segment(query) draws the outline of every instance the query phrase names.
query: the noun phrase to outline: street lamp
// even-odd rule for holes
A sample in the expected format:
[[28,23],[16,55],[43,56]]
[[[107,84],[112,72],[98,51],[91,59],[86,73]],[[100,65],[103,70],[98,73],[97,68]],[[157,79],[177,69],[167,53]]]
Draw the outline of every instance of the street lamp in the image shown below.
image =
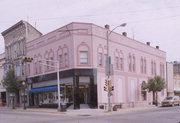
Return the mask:
[[111,107],[110,96],[112,95],[111,92],[112,91],[114,90],[111,88],[115,88],[112,86],[112,81],[109,79],[111,79],[110,76],[112,75],[111,58],[109,55],[109,38],[111,34],[116,28],[120,27],[124,27],[128,24],[125,23],[121,23],[123,24],[117,26],[111,30],[109,30],[109,25],[106,24],[105,27],[107,30],[107,56],[106,67],[107,71],[106,76],[107,74],[107,80],[106,80],[108,88],[107,86],[107,90],[108,94],[107,93],[108,99],[108,111],[111,111]]
[[23,95],[23,109],[26,110],[25,99],[25,90],[26,84],[24,80],[22,83],[24,92]]

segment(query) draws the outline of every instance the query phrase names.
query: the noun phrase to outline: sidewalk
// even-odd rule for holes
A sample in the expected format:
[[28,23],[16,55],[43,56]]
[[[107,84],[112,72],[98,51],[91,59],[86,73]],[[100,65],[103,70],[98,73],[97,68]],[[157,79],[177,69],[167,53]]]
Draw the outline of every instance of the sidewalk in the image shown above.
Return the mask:
[[117,111],[113,111],[109,112],[105,110],[101,109],[83,109],[75,110],[71,109],[66,111],[67,112],[58,112],[57,109],[41,108],[27,108],[25,111],[22,107],[20,108],[13,109],[10,107],[0,107],[0,111],[3,110],[19,111],[26,112],[31,112],[52,113],[63,115],[70,116],[81,116],[79,117],[88,116],[96,116],[113,115],[122,114],[135,112],[138,111],[143,111],[153,109],[158,107],[156,107],[151,105],[151,106],[136,107],[132,108],[126,108],[118,109]]

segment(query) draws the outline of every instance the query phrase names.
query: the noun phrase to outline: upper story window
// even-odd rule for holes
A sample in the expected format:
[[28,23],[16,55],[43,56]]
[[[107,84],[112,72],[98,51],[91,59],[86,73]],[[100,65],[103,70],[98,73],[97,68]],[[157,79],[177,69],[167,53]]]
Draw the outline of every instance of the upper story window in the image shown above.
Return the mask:
[[120,70],[123,71],[124,69],[124,62],[123,57],[120,57]]
[[136,70],[136,62],[135,55],[133,54],[129,54],[128,59],[128,64],[129,72],[135,72]]
[[15,64],[15,70],[16,76],[21,76],[21,72],[20,63],[18,60]]
[[54,64],[54,53],[52,49],[49,51],[48,59],[49,61],[49,65],[48,63],[50,70],[54,70],[55,69],[54,66],[55,62]]
[[64,67],[68,67],[69,63],[68,50],[67,46],[65,45],[64,44],[63,51],[63,57],[64,63]]
[[146,66],[147,68],[146,58],[141,57],[141,63],[140,68],[141,66],[141,72],[142,74],[146,74],[147,71]]
[[24,62],[21,62],[21,75],[25,75],[25,66]]
[[151,75],[155,74],[154,73],[153,68],[153,61],[151,61]]
[[88,45],[83,42],[84,43],[81,43],[78,47],[78,58],[77,60],[78,62],[77,61],[78,65],[89,65],[90,64],[89,61],[90,63],[90,58],[89,49]]
[[28,76],[31,74],[30,71],[30,63],[28,63],[27,66],[26,72]]
[[115,58],[115,65],[116,69],[119,69],[119,57],[117,55]]
[[38,73],[42,73],[42,57],[39,53],[38,58],[38,62],[37,60],[38,64]]
[[[37,74],[38,72],[38,61],[36,60],[34,60],[33,64],[34,62],[34,68],[33,71],[34,69],[34,74]],[[37,57],[38,56],[34,55],[34,59],[37,59]]]
[[132,71],[135,72],[136,70],[136,60],[134,55],[133,54],[132,65]]
[[103,64],[103,47],[100,45],[102,44],[100,44],[97,50],[98,57],[97,55],[98,59],[97,57],[98,61],[97,59],[98,64],[97,62],[98,66],[101,66],[102,68]]
[[130,53],[128,59],[128,64],[129,72],[132,72],[132,57]]
[[44,55],[46,62],[44,66],[45,67],[45,71],[48,71],[49,69],[49,57],[48,59],[49,55],[48,57],[48,51],[45,52],[45,57]]
[[141,57],[141,65],[140,63],[141,70],[142,75],[143,73],[143,57]]
[[160,63],[160,76],[164,77],[164,64],[162,63]]
[[69,54],[65,53],[64,54],[65,66],[68,66],[68,55]]
[[102,53],[98,53],[98,65],[101,66],[103,65],[103,54]]
[[119,56],[119,52],[117,48],[114,53],[114,61],[115,69],[119,70],[120,68],[119,63],[120,65]]
[[156,75],[156,62],[154,60],[154,75]]
[[144,74],[148,73],[147,72],[147,67],[146,58],[144,58]]
[[62,54],[59,54],[59,58],[58,56],[59,60],[59,64],[60,66],[58,67],[62,67],[63,65],[63,59]]
[[88,52],[86,51],[80,51],[80,64],[88,64]]
[[155,61],[151,61],[151,73],[152,75],[156,75],[156,62]]

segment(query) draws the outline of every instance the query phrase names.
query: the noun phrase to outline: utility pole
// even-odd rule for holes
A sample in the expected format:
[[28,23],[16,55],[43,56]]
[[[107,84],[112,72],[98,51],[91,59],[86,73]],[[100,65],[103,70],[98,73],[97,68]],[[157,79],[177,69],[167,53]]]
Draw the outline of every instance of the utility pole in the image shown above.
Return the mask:
[[[105,27],[107,30],[106,39],[107,37],[107,52],[106,67],[106,75],[107,77],[105,81],[105,85],[104,90],[106,91],[107,89],[108,104],[108,111],[110,112],[112,108],[111,103],[111,98],[113,89],[114,91],[114,86],[112,84],[111,76],[113,73],[113,65],[111,63],[111,56],[109,54],[109,38],[111,34],[115,29],[119,27],[123,27],[126,26],[126,23],[124,23],[122,24],[118,26],[117,26],[110,31],[110,29],[109,25],[106,24]],[[106,86],[107,84],[107,88]]]

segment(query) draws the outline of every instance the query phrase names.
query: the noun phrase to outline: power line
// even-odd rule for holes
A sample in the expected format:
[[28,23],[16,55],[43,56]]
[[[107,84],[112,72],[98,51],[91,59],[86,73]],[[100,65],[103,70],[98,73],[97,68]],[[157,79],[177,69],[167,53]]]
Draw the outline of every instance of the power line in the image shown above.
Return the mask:
[[140,20],[134,21],[130,21],[126,23],[137,23],[143,22],[147,21],[145,22],[151,21],[155,21],[160,20],[169,19],[177,17],[180,17],[180,15],[173,15],[171,16],[167,16],[158,18],[148,19]]
[[[29,17],[29,21],[41,21],[56,20],[70,18],[78,18],[91,17],[102,16],[106,15],[119,14],[135,13],[141,12],[156,11],[167,9],[170,9],[179,8],[180,6],[173,6],[169,7],[162,8],[150,9],[145,9],[139,10],[125,11],[115,12],[99,14],[89,14],[85,15],[73,16],[56,17],[52,18],[34,18],[36,19],[31,18],[31,20]],[[12,19],[8,21],[0,21],[0,23],[7,23],[12,22]]]
[[89,14],[85,15],[73,16],[59,17],[52,18],[48,18],[34,19],[29,19],[33,21],[35,20],[37,21],[46,20],[52,20],[61,19],[70,18],[74,18],[89,17],[102,16],[106,15],[119,14],[135,13],[142,12],[152,11],[156,11],[160,10],[169,9],[180,8],[180,6],[173,6],[164,8],[148,9],[138,10],[127,11],[115,12],[99,14]]

